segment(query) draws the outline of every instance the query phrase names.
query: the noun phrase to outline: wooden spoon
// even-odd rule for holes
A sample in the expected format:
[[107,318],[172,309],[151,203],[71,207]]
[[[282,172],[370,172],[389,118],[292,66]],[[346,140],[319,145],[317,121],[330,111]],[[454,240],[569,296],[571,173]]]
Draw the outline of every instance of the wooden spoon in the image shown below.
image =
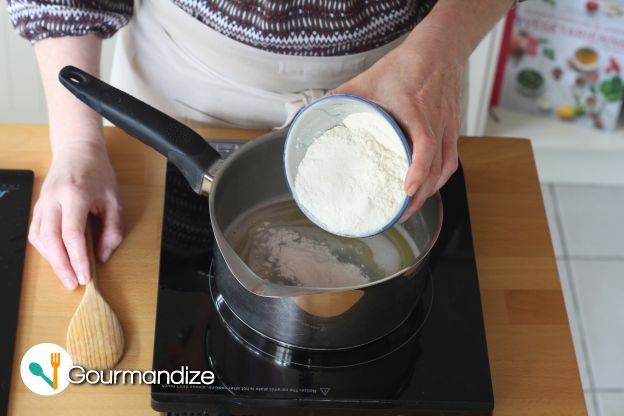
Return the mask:
[[90,217],[86,227],[86,236],[90,267],[91,279],[85,288],[83,298],[69,324],[67,335],[67,350],[75,365],[81,365],[89,369],[101,370],[112,368],[118,363],[124,352],[124,337],[122,328],[115,313],[96,288],[96,262],[93,247],[93,235]]

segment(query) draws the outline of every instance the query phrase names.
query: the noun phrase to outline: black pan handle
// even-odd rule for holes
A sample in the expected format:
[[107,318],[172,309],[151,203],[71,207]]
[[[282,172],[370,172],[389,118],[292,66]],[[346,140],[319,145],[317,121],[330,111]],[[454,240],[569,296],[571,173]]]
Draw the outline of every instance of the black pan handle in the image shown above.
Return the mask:
[[79,69],[72,66],[66,66],[59,72],[59,81],[78,98],[109,121],[129,134],[162,154],[178,168],[196,193],[201,194],[205,174],[211,180],[213,179],[207,172],[212,171],[211,167],[221,158],[219,153],[215,150],[198,134],[190,128],[151,106]]

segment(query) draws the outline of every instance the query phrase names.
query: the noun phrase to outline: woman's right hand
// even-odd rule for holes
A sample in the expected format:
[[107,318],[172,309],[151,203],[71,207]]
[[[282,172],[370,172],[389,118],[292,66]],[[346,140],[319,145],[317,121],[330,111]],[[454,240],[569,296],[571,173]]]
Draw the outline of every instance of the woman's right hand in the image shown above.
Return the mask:
[[29,241],[49,262],[57,276],[68,289],[73,290],[80,284],[85,285],[91,279],[85,232],[87,218],[90,213],[99,217],[102,227],[102,231],[95,247],[96,256],[105,263],[121,242],[123,235],[121,208],[114,171],[109,161],[103,142],[68,140],[65,145],[55,147],[53,161],[42,187],[39,199],[35,206],[29,234]]

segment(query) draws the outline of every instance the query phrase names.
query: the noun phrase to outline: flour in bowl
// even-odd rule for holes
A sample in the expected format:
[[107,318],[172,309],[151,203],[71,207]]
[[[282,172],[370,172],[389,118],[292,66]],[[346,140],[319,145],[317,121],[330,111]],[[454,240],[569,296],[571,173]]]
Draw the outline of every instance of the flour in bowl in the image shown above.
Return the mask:
[[402,142],[388,121],[379,114],[371,113],[355,113],[346,117],[341,124],[326,131],[310,145],[298,167],[294,185],[294,192],[299,204],[326,230],[335,234],[349,236],[362,236],[371,235],[379,231],[396,217],[402,208],[406,198],[403,185],[408,168],[408,158]]

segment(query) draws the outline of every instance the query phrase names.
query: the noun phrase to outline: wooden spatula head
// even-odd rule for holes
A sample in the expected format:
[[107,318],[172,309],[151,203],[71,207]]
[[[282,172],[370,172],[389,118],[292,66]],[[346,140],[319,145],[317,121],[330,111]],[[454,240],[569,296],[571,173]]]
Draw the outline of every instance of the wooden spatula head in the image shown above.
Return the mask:
[[124,352],[124,337],[122,328],[118,319],[114,312],[95,287],[92,280],[85,289],[85,293],[81,302],[70,322],[67,335],[67,350],[75,365],[80,365],[89,369],[106,369],[113,368],[120,360]]

